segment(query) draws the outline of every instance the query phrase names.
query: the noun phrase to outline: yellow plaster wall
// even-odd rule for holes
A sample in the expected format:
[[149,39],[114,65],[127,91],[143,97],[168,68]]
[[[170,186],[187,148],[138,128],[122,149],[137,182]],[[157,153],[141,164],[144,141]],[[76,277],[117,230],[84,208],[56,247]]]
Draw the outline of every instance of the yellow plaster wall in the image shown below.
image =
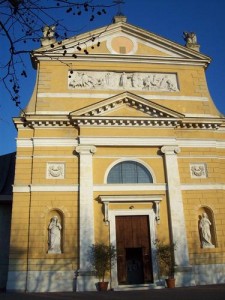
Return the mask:
[[[224,191],[220,191],[210,190],[202,191],[193,190],[189,191],[183,191],[183,197],[185,217],[190,258],[190,264],[208,264],[225,263],[224,246],[225,248],[225,231],[224,227],[225,221],[225,207],[223,199],[224,199]],[[216,248],[208,249],[210,248],[201,248],[199,236],[198,226],[199,216],[199,209],[202,207],[207,207],[213,212],[214,216],[214,220],[216,239]]]
[[152,47],[149,47],[149,46],[142,43],[139,43],[138,45],[137,52],[134,54],[139,55],[157,56],[166,57],[170,57],[171,55],[159,50]]
[[[14,193],[13,216],[13,220],[11,229],[10,270],[25,270],[27,263],[27,250],[29,252],[29,270],[72,270],[77,263],[78,245],[78,193],[74,192],[33,192],[31,193]],[[51,215],[55,211],[59,211],[62,216],[62,226],[63,254],[48,254],[47,252],[48,230],[47,230]],[[29,249],[27,249],[29,241]]]
[[[154,101],[167,107],[183,113],[219,114],[211,100],[208,90],[203,67],[198,66],[166,65],[147,64],[145,63],[127,63],[125,60],[124,64],[115,62],[113,63],[93,62],[90,64],[89,62],[71,61],[71,65],[70,69],[81,70],[102,70],[126,72],[148,72],[177,73],[180,91],[174,92],[139,91],[135,92],[139,95],[144,97],[147,95],[189,96],[200,97],[207,97],[208,101],[197,101],[195,102],[187,100],[171,101],[156,99]],[[69,68],[62,63],[53,61],[55,62],[41,62],[38,86],[38,92],[41,93],[88,93],[82,89],[68,89],[68,74]],[[39,97],[37,103],[37,110],[42,111],[72,111],[97,102],[105,98],[94,98],[88,97],[84,98],[67,98],[62,96],[57,98]],[[121,89],[117,91],[109,91],[109,96],[121,93]],[[93,94],[100,93],[96,89],[90,92]]]
[[[221,162],[217,157],[216,153],[212,151],[206,151],[206,149],[198,149],[199,151],[198,152],[196,148],[186,152],[189,157],[185,157],[185,154],[183,150],[182,155],[179,156],[179,169],[181,182],[185,184],[213,184],[218,183],[223,181],[223,174],[224,166]],[[193,163],[199,164],[197,163],[202,163],[206,164],[207,172],[207,177],[205,178],[191,178],[190,164],[195,164]]]

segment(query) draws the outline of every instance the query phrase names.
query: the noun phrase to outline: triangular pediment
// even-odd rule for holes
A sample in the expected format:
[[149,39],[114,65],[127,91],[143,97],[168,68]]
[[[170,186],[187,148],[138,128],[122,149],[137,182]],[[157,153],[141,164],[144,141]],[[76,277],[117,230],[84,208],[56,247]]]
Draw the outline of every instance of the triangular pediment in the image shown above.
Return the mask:
[[203,60],[208,63],[210,62],[210,58],[198,52],[173,42],[162,37],[125,22],[118,22],[106,27],[104,27],[58,42],[54,42],[46,46],[40,48],[33,52],[33,56],[43,55],[44,52],[46,56],[61,56],[68,60],[68,57],[86,57],[94,55],[107,55],[115,57],[115,55],[130,56],[149,57],[161,59],[170,58],[174,60],[183,60],[187,59],[196,60]]
[[125,118],[138,119],[142,118],[145,119],[156,119],[167,120],[172,119],[176,120],[184,117],[184,115],[169,109],[161,105],[155,103],[142,97],[136,95],[129,92],[125,92],[109,98],[94,104],[78,110],[71,112],[70,115],[72,119],[83,118],[81,119],[88,118],[111,118],[121,119]]

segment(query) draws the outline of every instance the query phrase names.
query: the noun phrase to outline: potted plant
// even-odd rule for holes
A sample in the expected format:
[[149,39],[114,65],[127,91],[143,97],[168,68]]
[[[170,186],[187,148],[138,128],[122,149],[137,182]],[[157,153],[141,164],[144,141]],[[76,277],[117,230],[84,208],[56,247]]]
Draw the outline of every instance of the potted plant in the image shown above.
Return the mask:
[[175,265],[174,255],[174,251],[176,248],[176,243],[164,243],[163,241],[157,240],[156,239],[155,246],[156,244],[157,258],[158,263],[160,276],[166,276],[165,280],[168,288],[172,288],[175,287],[174,269]]
[[105,282],[105,279],[106,273],[110,271],[115,262],[116,258],[116,251],[115,247],[111,244],[107,245],[103,243],[97,243],[92,245],[90,248],[89,259],[96,276],[99,280],[98,284],[97,285],[99,291],[106,291],[108,288],[108,282]]

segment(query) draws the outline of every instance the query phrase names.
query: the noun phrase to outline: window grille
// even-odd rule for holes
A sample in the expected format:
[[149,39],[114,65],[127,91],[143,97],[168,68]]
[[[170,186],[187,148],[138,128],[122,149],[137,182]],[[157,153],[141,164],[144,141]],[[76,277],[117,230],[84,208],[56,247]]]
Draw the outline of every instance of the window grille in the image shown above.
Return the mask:
[[153,179],[150,173],[147,169],[146,167],[139,163],[134,161],[125,161],[120,163],[119,163],[113,167],[110,171],[108,175],[107,182],[111,184],[114,183],[153,183]]

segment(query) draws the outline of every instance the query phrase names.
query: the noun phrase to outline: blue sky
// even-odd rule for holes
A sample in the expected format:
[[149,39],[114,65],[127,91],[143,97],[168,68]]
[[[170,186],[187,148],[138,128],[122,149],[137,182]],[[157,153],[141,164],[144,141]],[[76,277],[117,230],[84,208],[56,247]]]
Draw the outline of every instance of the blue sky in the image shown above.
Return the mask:
[[[145,29],[184,46],[183,31],[194,32],[197,34],[198,41],[201,53],[211,57],[212,61],[206,72],[206,76],[210,92],[215,104],[220,111],[225,114],[225,0],[191,0],[187,1],[179,0],[125,0],[126,3],[121,6],[123,14],[127,16],[127,21],[131,24]],[[17,134],[14,125],[12,121],[12,117],[18,117],[19,111],[12,102],[9,96],[2,86],[0,86],[0,155],[15,151],[16,145],[15,141]],[[67,14],[67,23],[71,25],[80,33],[88,31],[111,23],[113,17],[116,13],[118,9],[114,8],[107,11],[107,15],[98,16],[94,22],[89,22],[88,17],[84,15],[77,17],[77,22],[72,21]],[[21,104],[22,108],[26,107],[32,93],[34,86],[36,73],[32,68],[28,56],[25,60],[27,67],[27,71],[29,75],[28,79],[23,81],[21,89]],[[104,0],[95,1],[98,3],[109,3],[112,1]],[[0,55],[3,55],[7,48],[0,48]]]

